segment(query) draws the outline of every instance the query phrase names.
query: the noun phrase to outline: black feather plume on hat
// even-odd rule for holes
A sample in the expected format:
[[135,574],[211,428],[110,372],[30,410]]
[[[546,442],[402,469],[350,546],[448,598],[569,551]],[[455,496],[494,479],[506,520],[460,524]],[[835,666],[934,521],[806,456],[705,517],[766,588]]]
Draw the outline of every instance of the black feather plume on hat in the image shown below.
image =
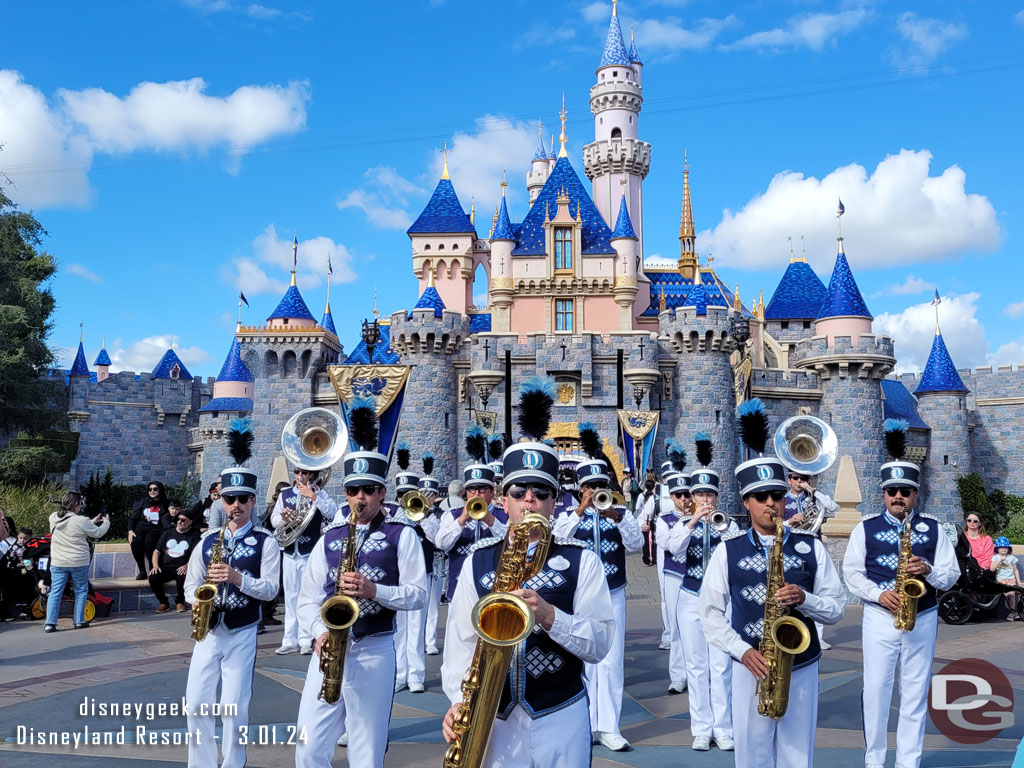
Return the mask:
[[245,417],[230,419],[227,438],[228,451],[238,467],[242,465],[252,456],[252,445],[254,441],[254,434],[252,430],[252,418]]
[[434,466],[434,456],[429,452],[425,452],[423,455],[422,462],[424,474],[428,476],[432,475],[432,473]]
[[601,444],[600,439],[596,425],[592,422],[581,422],[578,426],[578,434],[581,448],[586,455],[595,460],[601,452]]
[[490,436],[488,440],[488,450],[489,456],[493,461],[497,461],[501,460],[504,450],[504,441],[503,436],[499,433],[495,433]]
[[680,442],[671,438],[666,442],[667,452],[667,456],[672,465],[673,469],[678,472],[682,472],[685,469],[687,461],[686,454]]
[[378,444],[378,429],[376,413],[376,402],[374,398],[355,398],[349,408],[349,423],[351,439],[362,449],[368,451],[376,451]]
[[696,456],[698,461],[702,466],[707,467],[712,463],[713,457],[713,447],[710,435],[704,432],[697,432],[694,437],[696,449]]
[[759,398],[753,398],[744,402],[738,407],[737,412],[740,424],[740,431],[743,442],[749,449],[759,454],[764,454],[768,438],[769,423],[764,404]]
[[487,436],[485,431],[479,425],[473,425],[466,431],[465,440],[465,446],[468,454],[478,463],[482,462],[485,457]]
[[909,425],[908,421],[901,419],[886,419],[883,424],[883,428],[885,432],[886,448],[894,460],[902,460],[905,456],[907,432]]
[[408,470],[411,457],[410,447],[407,442],[404,441],[397,444],[396,449],[396,460],[399,467],[403,471]]
[[541,441],[547,433],[550,423],[555,394],[555,386],[553,380],[543,377],[535,376],[528,379],[519,388],[520,400],[518,418],[518,423],[522,436],[534,441]]

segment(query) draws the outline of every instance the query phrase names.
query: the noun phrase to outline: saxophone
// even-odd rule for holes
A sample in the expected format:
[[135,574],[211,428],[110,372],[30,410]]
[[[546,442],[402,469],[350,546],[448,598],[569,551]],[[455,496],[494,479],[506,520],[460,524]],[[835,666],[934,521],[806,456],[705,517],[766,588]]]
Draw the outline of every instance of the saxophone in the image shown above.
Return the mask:
[[[472,662],[462,681],[463,700],[454,717],[453,729],[455,734],[444,758],[443,768],[478,768],[482,765],[502,692],[515,648],[531,634],[535,622],[532,610],[521,598],[509,594],[538,573],[546,561],[551,539],[551,525],[547,518],[538,514],[527,514],[520,524],[509,527],[508,536],[497,566],[493,590],[478,600],[472,612],[472,622],[478,638]],[[528,550],[531,534],[541,534],[532,560],[528,560]]]
[[909,516],[901,523],[899,541],[899,555],[896,579],[894,590],[900,599],[900,605],[894,616],[894,625],[896,629],[907,632],[911,632],[915,628],[918,600],[925,594],[926,588],[925,583],[919,579],[911,577],[908,571],[909,561],[912,556],[912,532]]
[[359,508],[358,503],[352,501],[345,547],[345,553],[338,566],[334,594],[321,605],[321,618],[328,630],[328,636],[321,645],[319,667],[323,679],[318,698],[328,704],[336,704],[340,695],[349,630],[359,616],[358,603],[351,597],[343,594],[342,578],[344,573],[356,571],[358,550],[356,540],[357,519]]
[[776,533],[768,564],[767,580],[762,633],[759,651],[766,661],[767,671],[765,678],[757,682],[758,713],[774,720],[782,719],[787,709],[792,666],[794,657],[808,648],[811,640],[809,630],[803,622],[796,618],[788,615],[788,610],[779,603],[776,593],[785,584],[783,547],[784,543],[783,517],[781,512],[776,518]]
[[[206,579],[195,591],[192,607],[191,620],[192,633],[191,637],[198,642],[204,641],[210,630],[210,620],[213,607],[213,603],[219,592],[218,584],[210,580],[208,574]],[[211,551],[207,575],[210,566],[223,563],[223,545],[227,524],[227,522],[221,529]]]

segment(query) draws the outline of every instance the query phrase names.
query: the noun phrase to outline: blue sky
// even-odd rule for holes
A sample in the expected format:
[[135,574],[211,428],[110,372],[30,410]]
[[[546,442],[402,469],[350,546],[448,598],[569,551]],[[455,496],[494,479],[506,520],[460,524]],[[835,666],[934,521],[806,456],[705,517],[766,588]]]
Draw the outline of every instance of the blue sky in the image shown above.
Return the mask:
[[[38,31],[6,37],[0,71],[0,167],[15,184],[6,193],[37,216],[50,233],[45,244],[62,266],[52,285],[58,302],[53,346],[73,350],[83,322],[90,364],[104,334],[115,366],[148,371],[171,342],[196,375],[216,375],[230,344],[240,285],[251,303],[242,321],[262,323],[287,287],[293,234],[299,238],[299,285],[314,315],[323,312],[327,252],[335,264],[331,306],[345,348],[354,348],[360,320],[372,312],[375,285],[383,314],[411,306],[417,298],[405,229],[426,203],[440,173],[442,142],[449,143],[452,181],[465,207],[475,198],[479,232],[486,237],[504,169],[509,170],[511,215],[526,216],[524,178],[535,147],[538,117],[556,134],[561,95],[566,95],[570,157],[582,178],[581,147],[594,138],[588,98],[610,16],[611,3],[469,2],[261,4],[231,0],[148,1],[125,4],[20,3],[4,11],[8,28]],[[789,260],[789,236],[826,282],[834,259],[836,197],[843,197],[846,252],[880,331],[894,336],[903,368],[923,366],[934,329],[933,285],[944,295],[941,326],[959,366],[1024,362],[1024,272],[1019,265],[1022,196],[1020,192],[1024,2],[786,2],[716,3],[699,0],[624,0],[618,9],[626,36],[632,24],[645,66],[640,136],[653,144],[652,170],[644,186],[646,255],[677,256],[682,154],[688,150],[699,250],[748,301],[762,288],[767,302]]]

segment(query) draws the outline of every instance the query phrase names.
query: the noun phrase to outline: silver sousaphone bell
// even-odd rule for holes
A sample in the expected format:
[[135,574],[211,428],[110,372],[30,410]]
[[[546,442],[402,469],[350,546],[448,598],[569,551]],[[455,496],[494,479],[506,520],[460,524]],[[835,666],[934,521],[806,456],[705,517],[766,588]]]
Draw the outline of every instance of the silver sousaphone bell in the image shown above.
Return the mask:
[[[774,450],[780,462],[791,472],[811,478],[829,469],[836,461],[838,454],[838,439],[835,432],[824,420],[808,415],[800,415],[785,420],[776,431],[774,439]],[[803,509],[804,523],[794,527],[816,533],[822,524],[824,517],[823,512],[813,500]]]

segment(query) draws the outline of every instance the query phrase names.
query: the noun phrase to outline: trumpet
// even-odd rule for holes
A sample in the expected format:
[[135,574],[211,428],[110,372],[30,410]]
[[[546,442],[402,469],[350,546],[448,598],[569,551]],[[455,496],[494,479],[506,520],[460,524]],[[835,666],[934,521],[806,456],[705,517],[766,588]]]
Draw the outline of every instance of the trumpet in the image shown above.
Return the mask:
[[599,512],[604,512],[609,510],[615,506],[621,506],[625,505],[624,497],[620,494],[609,489],[602,489],[595,491],[592,497],[592,502],[595,509]]
[[719,509],[713,509],[708,515],[708,524],[713,528],[720,533],[724,533],[729,528],[731,521],[731,516],[726,511]]
[[402,509],[409,520],[413,522],[421,522],[427,515],[431,506],[430,500],[422,493],[418,491],[408,491],[403,496],[400,503]]
[[476,520],[482,520],[488,515],[489,506],[485,500],[479,497],[477,497],[467,501],[465,508],[470,518]]

